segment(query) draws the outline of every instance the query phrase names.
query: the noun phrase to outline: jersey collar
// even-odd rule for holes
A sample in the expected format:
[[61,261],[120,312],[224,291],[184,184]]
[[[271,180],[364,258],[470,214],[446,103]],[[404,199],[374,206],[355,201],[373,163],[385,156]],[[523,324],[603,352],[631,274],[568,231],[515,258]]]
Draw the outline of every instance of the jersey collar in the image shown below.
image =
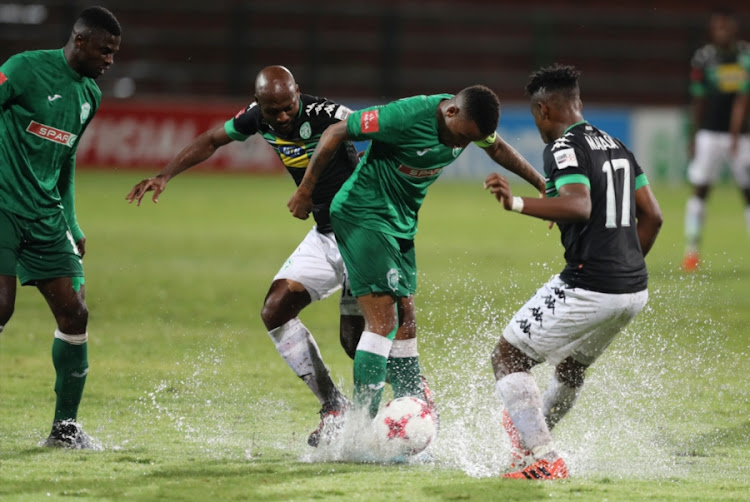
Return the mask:
[[565,134],[573,128],[577,126],[582,124],[586,124],[587,122],[586,120],[582,120],[567,127],[563,133],[563,135]]

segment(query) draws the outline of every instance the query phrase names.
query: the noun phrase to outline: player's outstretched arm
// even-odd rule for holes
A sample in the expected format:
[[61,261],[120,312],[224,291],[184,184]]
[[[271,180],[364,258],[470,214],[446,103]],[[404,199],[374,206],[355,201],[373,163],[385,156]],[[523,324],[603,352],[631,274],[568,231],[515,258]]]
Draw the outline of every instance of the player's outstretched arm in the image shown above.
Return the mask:
[[180,173],[210,158],[218,148],[232,141],[226,132],[223,124],[207,131],[196,137],[181,151],[154,177],[142,181],[134,186],[125,198],[130,204],[136,199],[139,206],[146,192],[153,191],[153,202],[158,202],[159,195],[163,192],[169,180]]
[[495,135],[495,141],[490,145],[483,148],[490,157],[497,163],[506,169],[516,174],[531,184],[544,196],[545,192],[545,179],[540,173],[536,171],[526,159],[498,135]]
[[549,198],[514,197],[508,179],[496,173],[491,173],[485,180],[484,187],[490,191],[506,210],[518,212],[545,220],[563,222],[585,221],[589,219],[591,211],[590,191],[586,185],[579,183],[572,183],[561,186],[559,190],[559,197]]
[[312,209],[312,192],[322,171],[331,161],[335,153],[343,142],[349,139],[346,121],[341,121],[330,126],[324,131],[307,167],[304,175],[297,189],[288,202],[287,206],[294,217],[301,219],[307,219]]
[[648,254],[654,243],[663,223],[663,216],[659,205],[649,185],[645,185],[638,189],[635,193],[637,228],[639,240],[644,257]]

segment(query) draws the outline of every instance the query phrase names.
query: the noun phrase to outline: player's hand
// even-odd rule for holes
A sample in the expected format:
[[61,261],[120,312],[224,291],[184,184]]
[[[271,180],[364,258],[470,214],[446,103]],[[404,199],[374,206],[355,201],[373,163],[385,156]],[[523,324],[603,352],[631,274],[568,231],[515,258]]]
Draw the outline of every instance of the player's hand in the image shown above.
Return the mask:
[[504,208],[507,210],[511,210],[512,206],[513,197],[511,189],[507,179],[497,173],[491,173],[486,179],[484,183],[484,188],[489,189],[490,193],[494,195],[497,200],[502,203]]
[[86,250],[85,251],[85,246],[86,238],[82,237],[80,240],[76,241],[76,246],[82,259],[85,254]]
[[148,191],[153,191],[154,193],[152,199],[154,203],[157,203],[159,195],[164,191],[167,181],[165,177],[161,176],[157,176],[142,181],[133,187],[126,197],[126,200],[130,203],[137,199],[137,205],[140,206],[141,200]]
[[304,220],[308,219],[313,207],[311,192],[307,189],[300,187],[297,189],[288,202],[287,207],[294,217]]

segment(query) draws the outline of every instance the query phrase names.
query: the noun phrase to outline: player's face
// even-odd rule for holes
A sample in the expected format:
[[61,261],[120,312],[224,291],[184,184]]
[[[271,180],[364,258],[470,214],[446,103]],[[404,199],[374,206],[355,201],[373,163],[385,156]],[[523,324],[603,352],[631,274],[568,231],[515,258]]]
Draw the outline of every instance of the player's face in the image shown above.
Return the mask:
[[730,44],[734,41],[737,31],[737,23],[732,17],[721,14],[714,14],[711,18],[709,26],[709,29],[712,41],[719,46],[726,46]]
[[283,134],[292,134],[294,127],[294,120],[299,112],[299,91],[284,93],[278,93],[275,95],[256,98],[264,120],[267,123],[276,131]]
[[438,127],[438,132],[439,140],[442,144],[452,148],[464,148],[474,141],[478,141],[485,139],[486,135],[481,134],[477,125],[474,121],[466,118],[460,113],[453,115],[446,113],[443,122]]
[[103,30],[95,30],[85,34],[77,34],[75,40],[74,69],[80,74],[87,77],[95,79],[104,73],[114,62],[114,56],[119,50],[121,37],[112,35]]

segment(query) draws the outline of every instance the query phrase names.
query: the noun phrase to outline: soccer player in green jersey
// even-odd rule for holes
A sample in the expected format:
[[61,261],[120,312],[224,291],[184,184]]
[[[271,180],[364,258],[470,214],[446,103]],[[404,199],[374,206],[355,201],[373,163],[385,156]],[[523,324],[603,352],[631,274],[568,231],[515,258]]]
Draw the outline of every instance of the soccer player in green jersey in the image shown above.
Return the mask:
[[114,15],[103,7],[91,7],[83,11],[74,23],[68,42],[62,49],[30,51],[14,55],[0,66],[0,333],[13,315],[17,284],[36,286],[48,303],[57,323],[52,349],[52,357],[56,373],[55,391],[57,396],[52,430],[44,445],[74,448],[93,448],[94,444],[77,423],[77,413],[89,367],[87,358],[88,320],[82,263],[85,250],[85,237],[77,222],[74,203],[74,177],[75,153],[81,136],[92,119],[100,103],[101,93],[94,81],[109,68],[120,45],[121,29]]
[[330,126],[323,135],[304,177],[288,206],[294,216],[305,220],[311,207],[310,195],[325,165],[341,143],[348,140],[372,140],[354,173],[341,188],[331,205],[331,218],[339,247],[349,272],[351,290],[358,301],[366,322],[354,359],[354,402],[359,407],[367,407],[372,417],[377,411],[386,379],[391,383],[395,397],[414,395],[430,401],[420,378],[413,294],[416,290],[417,278],[414,239],[417,229],[417,215],[429,187],[440,175],[444,167],[452,163],[470,143],[474,142],[499,164],[519,175],[544,193],[544,179],[527,161],[496,134],[499,115],[499,101],[494,92],[483,86],[471,86],[454,95],[448,94],[411,97],[352,113],[345,122]]

